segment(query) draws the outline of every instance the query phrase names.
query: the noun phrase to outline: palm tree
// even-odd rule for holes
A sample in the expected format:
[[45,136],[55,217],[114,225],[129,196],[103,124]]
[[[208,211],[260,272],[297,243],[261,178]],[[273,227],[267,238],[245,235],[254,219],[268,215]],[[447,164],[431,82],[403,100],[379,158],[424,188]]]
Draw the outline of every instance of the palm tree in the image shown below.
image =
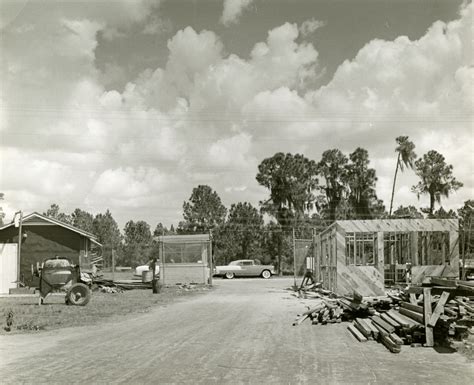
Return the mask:
[[390,206],[389,215],[391,216],[392,212],[394,195],[397,176],[398,171],[399,167],[403,173],[405,167],[413,168],[416,157],[416,153],[414,151],[415,146],[413,142],[409,141],[408,136],[400,136],[395,139],[398,145],[394,151],[398,152],[396,168],[394,176]]
[[449,197],[450,193],[455,191],[462,187],[462,183],[456,180],[452,173],[454,166],[446,164],[444,156],[436,151],[430,150],[429,152],[415,162],[415,172],[420,178],[420,182],[416,185],[412,187],[412,191],[416,193],[419,199],[421,194],[428,194],[430,198],[430,205],[428,211],[431,217],[433,215],[435,202],[441,203],[441,197]]

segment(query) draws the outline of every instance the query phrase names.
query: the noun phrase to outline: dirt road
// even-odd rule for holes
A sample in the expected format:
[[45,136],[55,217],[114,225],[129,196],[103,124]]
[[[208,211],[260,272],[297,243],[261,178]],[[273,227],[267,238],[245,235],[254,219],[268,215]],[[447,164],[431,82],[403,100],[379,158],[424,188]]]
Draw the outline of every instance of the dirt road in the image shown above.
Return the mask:
[[385,384],[393,383],[446,384],[468,384],[474,377],[473,366],[458,354],[443,354],[430,349],[404,347],[399,355],[390,354],[381,344],[356,342],[342,324],[315,326],[305,323],[296,327],[291,326],[296,314],[304,309],[304,304],[283,289],[292,285],[292,279],[262,279],[222,280],[218,279],[213,292],[186,300],[132,318],[128,317],[116,322],[109,322],[93,327],[73,328],[27,335],[0,336],[0,383],[5,384],[28,383],[68,384],[73,383],[101,383],[210,384]]

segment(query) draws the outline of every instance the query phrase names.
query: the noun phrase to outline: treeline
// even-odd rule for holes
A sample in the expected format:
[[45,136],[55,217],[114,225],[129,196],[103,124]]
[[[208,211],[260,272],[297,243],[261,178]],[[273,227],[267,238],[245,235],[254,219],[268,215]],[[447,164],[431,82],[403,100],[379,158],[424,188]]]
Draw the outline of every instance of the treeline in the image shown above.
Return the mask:
[[[375,169],[371,168],[368,151],[360,147],[347,155],[337,149],[324,151],[318,163],[300,154],[278,153],[260,163],[256,177],[257,182],[267,190],[267,199],[260,201],[258,208],[247,202],[238,202],[231,205],[229,209],[223,205],[217,192],[207,185],[200,185],[194,188],[188,200],[183,203],[183,219],[176,227],[172,226],[168,229],[159,222],[152,231],[150,225],[144,221],[128,221],[121,233],[110,211],[94,216],[78,208],[71,214],[61,213],[57,205],[53,205],[45,214],[95,234],[103,245],[105,258],[115,249],[118,264],[135,266],[146,262],[158,253],[155,237],[159,235],[203,233],[212,232],[215,264],[225,264],[236,259],[259,258],[263,263],[274,263],[279,271],[291,268],[293,261],[292,238],[293,232],[298,239],[310,239],[314,231],[319,232],[337,219],[420,218],[459,218],[461,226],[461,249],[468,252],[472,249],[471,222],[474,200],[469,200],[457,211],[445,211],[442,206],[435,210],[435,203],[441,204],[441,200],[463,185],[453,177],[453,166],[446,164],[444,156],[433,150],[417,159],[414,149],[415,145],[406,137],[397,137],[395,151],[397,155],[390,208],[388,212],[376,193],[377,178]],[[425,194],[430,197],[430,207],[422,208],[400,206],[392,212],[397,173],[411,168],[421,180],[411,189],[418,197]]]

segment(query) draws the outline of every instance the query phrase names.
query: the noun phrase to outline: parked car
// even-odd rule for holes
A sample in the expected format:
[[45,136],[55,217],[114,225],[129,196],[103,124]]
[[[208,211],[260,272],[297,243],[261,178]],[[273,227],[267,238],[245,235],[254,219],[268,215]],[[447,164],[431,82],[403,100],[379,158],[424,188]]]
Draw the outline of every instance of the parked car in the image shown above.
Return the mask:
[[[135,272],[134,274],[135,276],[139,276],[141,277],[143,272],[145,271],[149,271],[150,269],[149,265],[140,265],[142,266],[138,266],[135,268]],[[159,268],[160,268],[158,264],[156,264],[155,267],[155,275],[158,275],[159,273]]]
[[228,266],[216,266],[214,270],[214,276],[221,276],[226,278],[231,279],[235,277],[256,277],[260,276],[266,279],[270,278],[275,272],[274,266],[270,265],[262,265],[259,260],[254,260],[248,259],[246,260],[238,260],[230,262]]

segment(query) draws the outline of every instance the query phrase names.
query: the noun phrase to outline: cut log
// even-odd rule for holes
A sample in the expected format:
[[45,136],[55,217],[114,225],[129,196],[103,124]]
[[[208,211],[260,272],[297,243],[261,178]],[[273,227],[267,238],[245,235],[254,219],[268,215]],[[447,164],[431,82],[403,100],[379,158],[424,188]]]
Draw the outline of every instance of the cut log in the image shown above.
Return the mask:
[[428,322],[428,325],[434,328],[441,314],[443,314],[444,310],[444,306],[446,303],[449,297],[449,293],[447,292],[443,292]]
[[361,342],[366,342],[367,340],[367,339],[353,324],[349,324],[348,326],[348,330],[353,334],[355,338]]
[[412,311],[405,308],[400,308],[399,310],[400,314],[401,314],[414,320],[422,325],[423,325],[424,320],[423,319],[423,315],[417,312]]

